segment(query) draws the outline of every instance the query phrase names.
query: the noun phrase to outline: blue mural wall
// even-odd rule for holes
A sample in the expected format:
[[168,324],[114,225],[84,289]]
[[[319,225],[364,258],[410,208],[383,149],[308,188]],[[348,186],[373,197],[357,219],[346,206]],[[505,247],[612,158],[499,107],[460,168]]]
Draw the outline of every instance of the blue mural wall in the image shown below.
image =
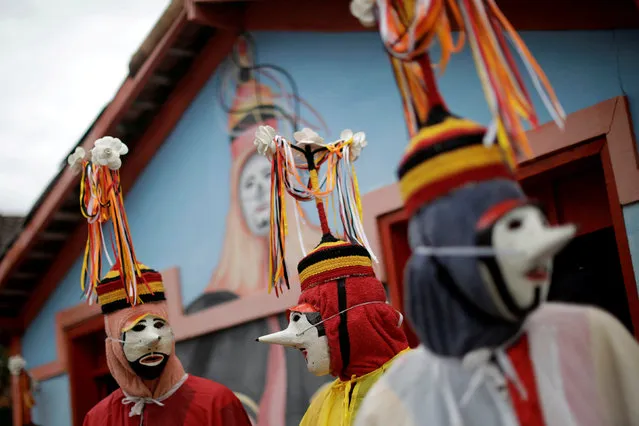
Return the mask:
[[[216,102],[216,77],[213,75],[127,196],[126,204],[138,256],[147,264],[160,270],[173,266],[180,266],[185,304],[191,302],[203,291],[217,262],[223,238],[229,191],[227,184],[230,159],[228,139],[221,125],[225,117]],[[257,33],[255,37],[261,61],[276,64],[285,68],[294,76],[302,97],[321,113],[336,138],[343,128],[366,131],[369,145],[358,163],[358,175],[363,193],[395,181],[395,169],[407,140],[400,100],[387,60],[375,33],[322,34],[302,33]],[[567,113],[573,112],[624,93],[628,94],[637,132],[639,117],[639,31],[600,31],[596,32],[529,32],[522,36],[550,79]],[[28,329],[23,340],[24,355],[31,369],[56,359],[54,324],[56,312],[77,304],[80,298],[79,282],[80,264],[78,260]],[[440,83],[442,91],[450,107],[458,113],[487,124],[489,116],[469,51],[454,56]],[[34,412],[36,424],[70,425],[69,386],[67,375],[43,382]],[[624,211],[636,273],[639,269],[639,205],[627,206]],[[541,112],[543,122],[549,119],[547,113]]]

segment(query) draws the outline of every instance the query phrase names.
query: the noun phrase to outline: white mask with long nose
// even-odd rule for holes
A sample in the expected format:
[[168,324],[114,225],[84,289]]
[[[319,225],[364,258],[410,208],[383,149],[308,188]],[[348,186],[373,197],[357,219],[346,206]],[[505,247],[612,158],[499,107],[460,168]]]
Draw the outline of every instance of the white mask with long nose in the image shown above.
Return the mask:
[[265,343],[276,344],[295,348],[301,351],[305,358],[308,370],[316,376],[322,376],[330,373],[330,357],[328,341],[322,325],[317,325],[321,318],[320,314],[316,311],[302,312],[291,310],[289,317],[289,326],[284,330],[257,338],[257,341]]
[[130,323],[126,328],[122,330],[122,345],[124,354],[131,367],[136,374],[144,379],[151,380],[160,376],[172,352],[174,339],[172,330],[165,319],[151,314],[148,314]]
[[[572,224],[557,226],[549,225],[544,214],[538,207],[529,204],[514,208],[503,215],[493,224],[491,239],[495,254],[495,260],[498,266],[509,294],[518,308],[525,310],[534,304],[537,298],[539,302],[546,299],[552,274],[553,260],[554,256],[566,246],[574,236],[576,232],[576,226]],[[485,281],[494,284],[492,278],[484,264],[479,266]],[[496,296],[495,288],[492,295]]]

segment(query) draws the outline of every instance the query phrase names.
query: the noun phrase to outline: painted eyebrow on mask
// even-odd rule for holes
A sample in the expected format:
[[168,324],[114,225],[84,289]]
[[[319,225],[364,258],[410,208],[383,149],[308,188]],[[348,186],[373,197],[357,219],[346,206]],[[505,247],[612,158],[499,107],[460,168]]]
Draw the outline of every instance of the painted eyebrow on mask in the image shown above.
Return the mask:
[[129,330],[126,331],[133,331],[138,332],[144,330],[147,326],[147,319],[145,318],[139,321]]
[[318,336],[320,337],[326,335],[326,332],[323,323],[318,325],[316,324],[320,323],[321,319],[321,314],[318,312],[310,312],[305,314],[310,324],[316,326],[316,327],[318,331]]

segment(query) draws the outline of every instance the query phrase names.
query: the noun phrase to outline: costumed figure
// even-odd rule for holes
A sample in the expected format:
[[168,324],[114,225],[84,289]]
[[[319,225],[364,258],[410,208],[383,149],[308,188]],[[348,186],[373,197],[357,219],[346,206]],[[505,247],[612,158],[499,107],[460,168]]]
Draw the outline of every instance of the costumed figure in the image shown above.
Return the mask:
[[[82,171],[80,199],[82,212],[88,222],[88,236],[81,276],[82,289],[89,302],[99,304],[104,315],[106,336],[106,356],[109,369],[120,388],[98,403],[85,417],[84,426],[157,425],[227,425],[250,426],[250,421],[239,400],[229,389],[215,382],[186,374],[175,353],[175,341],[169,322],[161,274],[138,261],[133,245],[123,201],[120,183],[121,156],[128,152],[128,147],[117,138],[105,137],[95,142],[90,160],[86,160],[84,150],[79,146],[67,159],[73,170]],[[105,258],[111,265],[109,272],[102,278],[101,267]],[[109,254],[107,247],[109,241],[113,251]]]
[[[372,263],[374,258],[363,231],[361,204],[353,162],[366,144],[364,133],[345,130],[336,142],[325,144],[318,134],[306,128],[294,134],[297,143],[291,143],[265,125],[256,132],[258,151],[272,160],[271,211],[271,284],[278,296],[289,283],[285,252],[287,228],[285,197],[287,192],[295,198],[295,218],[298,231],[305,212],[297,202],[315,200],[323,233],[321,242],[297,264],[301,290],[298,305],[288,310],[289,325],[285,330],[257,338],[261,342],[288,346],[302,351],[309,371],[316,375],[332,375],[337,379],[321,391],[311,404],[300,425],[349,425],[353,423],[362,400],[370,388],[402,353],[408,350],[408,343],[401,326],[403,317],[388,304],[382,283],[375,276]],[[339,213],[343,236],[340,240],[330,231],[324,203],[330,198]],[[319,174],[319,167],[325,163],[327,171],[322,178]]]
[[[324,126],[321,118],[299,98],[295,84],[290,75],[278,67],[266,64],[257,64],[257,50],[249,34],[243,34],[238,40],[231,55],[219,74],[219,106],[227,114],[219,114],[225,120],[223,124],[229,136],[231,170],[228,182],[230,193],[229,207],[219,261],[204,292],[184,309],[187,316],[241,298],[251,298],[266,291],[269,259],[269,199],[271,176],[271,165],[268,159],[257,152],[253,143],[255,132],[260,125],[293,127],[298,123],[317,128]],[[245,336],[257,336],[283,330],[288,324],[288,317],[284,313],[244,323],[178,343],[176,350],[187,372],[216,381],[230,388],[241,400],[253,423],[260,426],[297,426],[314,394],[327,379],[306,374],[306,364],[298,354],[286,351],[282,347],[261,345]],[[308,250],[322,234],[317,226],[308,226],[303,229]],[[303,255],[296,241],[291,241],[288,259],[297,263]],[[302,119],[302,111],[319,123],[313,126]],[[294,204],[289,203],[289,214],[293,215]]]
[[8,358],[8,369],[11,375],[17,382],[17,394],[21,399],[21,401],[14,401],[15,404],[20,404],[22,409],[18,421],[21,426],[38,426],[32,421],[31,411],[35,404],[35,399],[33,393],[37,386],[37,382],[34,380],[26,369],[26,361],[20,355],[15,355]]
[[[550,226],[542,210],[525,196],[512,173],[518,153],[527,151],[525,135],[517,132],[516,114],[527,110],[521,103],[508,104],[508,96],[499,96],[511,86],[496,76],[510,76],[521,82],[512,66],[497,69],[496,60],[510,57],[505,50],[495,49],[490,61],[479,61],[481,75],[496,77],[487,93],[504,110],[495,111],[495,123],[488,129],[450,113],[438,93],[425,45],[408,47],[419,66],[419,73],[408,77],[421,83],[401,91],[413,124],[411,141],[398,169],[400,188],[409,216],[409,241],[413,252],[406,269],[405,289],[407,316],[421,341],[420,347],[398,360],[370,391],[356,420],[358,425],[634,425],[639,424],[639,409],[635,401],[639,386],[639,346],[622,325],[609,314],[596,308],[544,302],[550,284],[553,258],[575,234],[574,225]],[[445,10],[442,2],[404,2],[415,7],[407,14],[390,1],[377,1],[382,36],[402,38],[407,32],[405,43],[430,39],[434,33],[419,34],[419,29],[437,28],[439,36],[447,30],[446,10],[459,10],[476,58],[500,45],[490,44],[502,36],[497,21],[506,27],[511,38],[517,38],[492,1],[463,1],[449,1]],[[440,7],[440,13],[428,14],[428,5]],[[411,106],[422,105],[423,121]],[[529,98],[522,83],[518,87],[525,100]],[[560,107],[552,109],[561,120]],[[385,19],[394,19],[394,28]],[[478,30],[487,21],[491,26]]]

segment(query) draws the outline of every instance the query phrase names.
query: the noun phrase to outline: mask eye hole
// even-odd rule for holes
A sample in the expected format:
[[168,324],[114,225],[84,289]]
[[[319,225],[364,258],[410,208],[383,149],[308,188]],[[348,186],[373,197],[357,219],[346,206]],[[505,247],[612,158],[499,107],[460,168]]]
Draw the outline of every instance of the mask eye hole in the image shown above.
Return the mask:
[[154,327],[157,329],[160,329],[164,327],[165,325],[166,324],[162,321],[157,321],[154,323]]
[[523,223],[522,224],[522,220],[518,218],[516,218],[508,221],[507,226],[509,230],[516,230],[521,228]]
[[295,322],[299,321],[299,320],[301,317],[302,316],[298,313],[294,313],[292,316],[292,321]]
[[139,323],[135,325],[131,330],[136,332],[140,332],[144,330],[145,330],[146,326],[147,325]]

